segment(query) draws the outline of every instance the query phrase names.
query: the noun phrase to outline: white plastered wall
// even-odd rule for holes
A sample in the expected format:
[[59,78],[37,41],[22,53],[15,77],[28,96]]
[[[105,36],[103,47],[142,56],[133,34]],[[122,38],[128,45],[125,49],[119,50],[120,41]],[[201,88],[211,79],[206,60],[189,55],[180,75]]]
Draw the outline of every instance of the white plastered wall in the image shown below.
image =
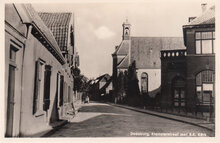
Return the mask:
[[139,83],[139,88],[141,91],[141,74],[145,72],[146,73],[148,74],[148,90],[149,92],[154,90],[160,87],[161,83],[161,69],[138,69],[137,72],[137,76],[139,81],[138,85]]

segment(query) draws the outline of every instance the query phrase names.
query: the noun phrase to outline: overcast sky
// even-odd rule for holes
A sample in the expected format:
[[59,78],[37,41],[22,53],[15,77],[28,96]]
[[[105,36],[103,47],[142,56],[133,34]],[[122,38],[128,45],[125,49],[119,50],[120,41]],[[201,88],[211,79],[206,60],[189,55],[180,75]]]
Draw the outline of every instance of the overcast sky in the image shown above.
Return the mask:
[[74,12],[75,18],[75,37],[76,47],[79,53],[80,57],[80,65],[81,73],[90,78],[99,76],[106,73],[112,74],[112,57],[111,55],[114,51],[116,45],[119,45],[122,39],[122,24],[127,17],[131,25],[131,36],[140,36],[157,37],[162,36],[175,37],[173,36],[181,37],[183,36],[182,29],[182,25],[187,24],[188,17],[193,16],[197,16],[201,14],[201,3],[207,2],[209,7],[214,4],[212,1],[198,0],[187,1],[177,2],[167,1],[163,1],[147,1],[143,3],[138,2],[134,3],[85,3],[51,4],[33,4],[34,8],[38,11],[57,12]]

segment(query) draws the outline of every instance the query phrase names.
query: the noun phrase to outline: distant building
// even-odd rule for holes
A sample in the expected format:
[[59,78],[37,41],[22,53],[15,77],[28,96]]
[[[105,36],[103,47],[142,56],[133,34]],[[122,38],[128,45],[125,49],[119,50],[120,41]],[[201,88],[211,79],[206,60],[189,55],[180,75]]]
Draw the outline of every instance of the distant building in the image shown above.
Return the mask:
[[204,9],[206,5],[203,4],[202,7],[204,12],[199,16],[195,18],[189,18],[189,23],[183,26],[184,42],[186,49],[180,50],[170,50],[161,51],[161,60],[162,64],[161,77],[162,84],[161,85],[161,90],[162,98],[161,103],[163,107],[172,108],[175,110],[191,112],[198,113],[202,113],[203,116],[210,117],[214,111],[215,95],[215,5],[205,11]]
[[[121,44],[118,46],[116,46],[115,51],[112,55],[113,59],[113,83],[115,83],[115,82],[118,77],[119,73],[128,70],[129,65],[134,61],[136,62],[137,73],[137,77],[139,81],[139,90],[140,88],[142,94],[148,95],[151,97],[155,97],[156,91],[160,88],[161,82],[161,70],[160,51],[162,50],[181,49],[185,49],[183,41],[184,40],[180,37],[135,37],[131,36],[131,27],[130,22],[129,24],[127,20],[122,25],[123,29],[122,40]],[[114,84],[113,84],[114,90],[116,85]]]
[[64,57],[61,51],[61,49],[49,28],[45,24],[30,4],[6,4],[5,7],[5,128],[6,126],[5,136],[32,136],[46,130],[51,129],[53,123],[60,120],[65,114],[67,109],[66,106],[72,103],[73,97],[73,79],[70,70],[70,66],[68,62],[68,58]]
[[93,92],[91,99],[96,100],[106,100],[108,98],[110,100],[109,98],[111,98],[106,96],[109,96],[111,94],[112,88],[112,80],[109,74],[105,74],[97,78],[96,79],[93,84],[92,86]]

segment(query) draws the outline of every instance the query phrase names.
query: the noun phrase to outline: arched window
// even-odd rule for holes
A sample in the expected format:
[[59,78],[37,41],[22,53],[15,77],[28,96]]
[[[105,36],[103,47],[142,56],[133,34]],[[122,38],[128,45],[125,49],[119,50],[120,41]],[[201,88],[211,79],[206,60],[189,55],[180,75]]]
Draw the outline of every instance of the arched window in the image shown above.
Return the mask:
[[146,73],[142,73],[141,78],[141,92],[146,94],[147,92],[148,94],[148,74]]
[[214,97],[213,93],[214,87],[214,71],[208,70],[206,70],[201,72],[196,75],[196,89],[197,101],[197,105],[209,105],[213,103],[213,99]]
[[173,90],[173,106],[175,107],[182,108],[180,107],[185,107],[186,102],[185,99],[185,80],[181,77],[178,76],[174,78],[172,82]]

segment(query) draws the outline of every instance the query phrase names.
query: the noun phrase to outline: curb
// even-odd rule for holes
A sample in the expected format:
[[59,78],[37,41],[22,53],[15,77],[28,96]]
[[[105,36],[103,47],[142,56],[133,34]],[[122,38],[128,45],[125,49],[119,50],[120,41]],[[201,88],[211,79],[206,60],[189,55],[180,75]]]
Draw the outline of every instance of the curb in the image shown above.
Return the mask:
[[163,118],[176,121],[180,122],[185,123],[196,126],[206,129],[210,131],[215,131],[215,130],[201,125],[191,122],[190,122],[183,120],[176,119],[169,117],[168,117],[161,115],[156,114],[147,112],[148,111],[142,111],[138,109],[136,109],[132,107],[130,108],[131,107],[122,106],[117,104],[107,103],[113,105],[113,106],[117,106],[118,107],[128,109],[133,111],[137,111],[138,112],[147,114]]

